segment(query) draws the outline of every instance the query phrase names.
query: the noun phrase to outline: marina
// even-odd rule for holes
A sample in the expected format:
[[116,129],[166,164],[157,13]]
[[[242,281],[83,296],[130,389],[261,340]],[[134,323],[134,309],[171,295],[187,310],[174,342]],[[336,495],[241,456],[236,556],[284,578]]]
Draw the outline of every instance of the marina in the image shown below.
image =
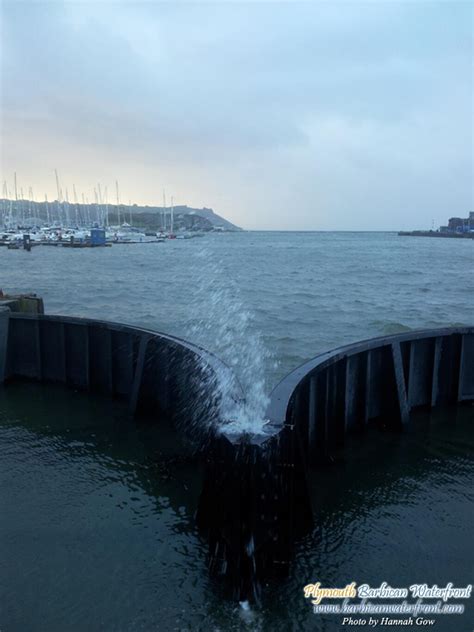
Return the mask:
[[115,245],[140,244],[163,243],[168,239],[190,239],[203,236],[203,234],[178,234],[156,233],[155,235],[145,234],[137,230],[123,231],[107,231],[97,228],[93,228],[88,231],[82,230],[55,228],[45,228],[34,232],[10,231],[0,233],[0,245],[12,249],[19,249],[30,250],[34,247],[41,246],[50,246],[72,248],[85,248],[108,247]]
[[28,251],[37,246],[51,246],[71,248],[85,248],[108,247],[115,245],[161,243],[169,239],[188,239],[203,236],[203,233],[187,233],[183,232],[179,234],[161,232],[153,233],[145,233],[128,225],[124,226],[113,228],[107,230],[99,227],[93,227],[89,229],[66,228],[60,227],[42,227],[31,230],[27,228],[20,230],[5,230],[0,233],[0,245],[12,249],[23,249]]
[[163,243],[170,239],[184,240],[203,236],[207,233],[239,229],[217,215],[210,209],[192,209],[182,205],[176,208],[172,197],[170,206],[166,206],[166,197],[163,192],[163,207],[140,207],[135,204],[121,205],[118,186],[116,181],[116,204],[110,204],[107,200],[107,186],[103,194],[99,183],[94,190],[95,202],[90,204],[82,194],[83,201],[79,204],[75,186],[73,185],[75,203],[69,202],[67,188],[64,198],[56,170],[57,199],[49,203],[46,194],[44,202],[34,201],[31,187],[29,187],[30,199],[23,198],[23,188],[19,191],[16,172],[14,176],[14,199],[9,197],[9,188],[5,180],[3,187],[5,198],[0,199],[0,245],[12,250],[24,249],[28,251],[37,246],[57,246],[71,248],[90,248],[128,244]]

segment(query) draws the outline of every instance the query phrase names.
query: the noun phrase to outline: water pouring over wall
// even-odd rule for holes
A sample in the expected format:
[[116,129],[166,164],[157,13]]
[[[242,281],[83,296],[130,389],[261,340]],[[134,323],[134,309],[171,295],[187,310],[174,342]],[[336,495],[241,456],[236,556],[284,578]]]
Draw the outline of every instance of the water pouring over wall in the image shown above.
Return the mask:
[[[245,395],[230,368],[204,349],[164,334],[102,321],[52,316],[18,314],[0,313],[0,381],[18,378],[62,382],[78,389],[96,391],[128,399],[131,415],[146,409],[159,422],[162,415],[172,418],[201,450],[206,463],[206,477],[196,520],[208,539],[210,571],[226,580],[235,598],[258,601],[261,581],[270,575],[288,574],[294,541],[313,522],[307,485],[308,467],[324,465],[341,448],[350,432],[362,433],[373,420],[399,432],[409,426],[411,408],[474,402],[474,328],[462,327],[406,333],[349,345],[321,355],[289,374],[273,391],[266,411],[257,425],[229,424],[223,412],[240,410]],[[223,318],[222,338],[227,344],[233,339]],[[233,314],[232,296],[226,298]]]
[[269,402],[268,389],[265,378],[265,369],[274,359],[264,344],[261,335],[253,324],[253,315],[246,307],[239,288],[225,262],[207,247],[201,247],[196,256],[197,265],[190,271],[193,283],[193,293],[190,299],[190,339],[205,348],[210,349],[231,368],[239,380],[245,395],[245,400],[236,398],[228,381],[229,373],[217,375],[219,382],[218,387],[222,394],[221,405],[221,417],[223,429],[233,434],[245,432],[258,435],[264,431],[265,419],[265,412]]

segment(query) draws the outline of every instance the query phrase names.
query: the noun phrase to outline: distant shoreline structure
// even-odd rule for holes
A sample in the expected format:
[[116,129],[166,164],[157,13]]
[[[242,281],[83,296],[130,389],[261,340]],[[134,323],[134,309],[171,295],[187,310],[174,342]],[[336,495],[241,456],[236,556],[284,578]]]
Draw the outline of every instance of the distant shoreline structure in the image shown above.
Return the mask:
[[444,238],[461,238],[474,239],[474,213],[472,210],[467,218],[454,217],[449,219],[447,226],[442,226],[437,230],[426,230],[404,231],[399,231],[397,235],[402,236],[427,237]]
[[416,230],[418,231],[399,231],[397,235],[402,236],[425,237],[444,238],[453,238],[470,239],[474,239],[474,231],[466,233],[445,232],[432,230],[426,231]]

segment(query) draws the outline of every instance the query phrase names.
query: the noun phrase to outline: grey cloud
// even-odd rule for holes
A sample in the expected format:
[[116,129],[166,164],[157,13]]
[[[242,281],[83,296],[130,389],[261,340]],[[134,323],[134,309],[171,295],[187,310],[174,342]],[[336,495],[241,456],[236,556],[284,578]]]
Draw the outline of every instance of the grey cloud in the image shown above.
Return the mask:
[[[221,190],[202,188],[203,204],[212,205],[211,196],[233,193],[241,223],[245,224],[247,203],[241,202],[242,173],[248,179],[248,196],[265,200],[282,225],[287,222],[284,207],[295,188],[308,199],[299,208],[304,225],[311,229],[313,200],[324,200],[322,213],[337,220],[333,227],[344,225],[352,203],[362,205],[362,195],[374,194],[358,212],[372,223],[376,208],[385,203],[393,227],[408,214],[402,207],[410,195],[418,206],[432,207],[450,196],[463,206],[473,202],[468,175],[472,162],[469,139],[472,107],[472,29],[469,19],[473,10],[465,4],[429,5],[423,3],[337,4],[153,4],[4,4],[3,85],[2,116],[21,144],[21,129],[59,137],[72,148],[82,145],[96,148],[98,154],[122,153],[151,167],[164,158],[178,170],[180,164],[200,174],[205,166],[212,181],[218,172]],[[394,193],[395,182],[405,191],[401,200]],[[457,182],[446,175],[455,168],[459,176]],[[282,192],[282,177],[289,191]],[[379,227],[390,225],[385,218]]]

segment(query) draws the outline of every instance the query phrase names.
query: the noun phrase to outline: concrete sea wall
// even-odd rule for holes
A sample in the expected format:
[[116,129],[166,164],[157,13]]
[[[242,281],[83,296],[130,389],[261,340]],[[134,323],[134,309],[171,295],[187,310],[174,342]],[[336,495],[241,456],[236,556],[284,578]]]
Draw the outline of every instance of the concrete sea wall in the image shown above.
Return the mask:
[[350,433],[363,434],[371,423],[397,433],[410,427],[413,421],[411,411],[417,408],[455,405],[474,401],[474,326],[417,331],[359,342],[320,355],[294,370],[273,389],[262,433],[229,434],[221,415],[220,401],[226,389],[237,401],[245,398],[239,383],[228,367],[207,351],[177,338],[141,328],[90,319],[15,313],[0,307],[0,383],[20,379],[58,382],[76,388],[126,399],[132,417],[143,412],[159,421],[161,415],[173,420],[199,448],[207,467],[196,520],[209,544],[209,563],[211,574],[225,579],[234,598],[258,600],[262,581],[270,575],[287,574],[295,540],[312,526],[315,507],[311,507],[308,489],[308,471],[326,464],[342,449]]

